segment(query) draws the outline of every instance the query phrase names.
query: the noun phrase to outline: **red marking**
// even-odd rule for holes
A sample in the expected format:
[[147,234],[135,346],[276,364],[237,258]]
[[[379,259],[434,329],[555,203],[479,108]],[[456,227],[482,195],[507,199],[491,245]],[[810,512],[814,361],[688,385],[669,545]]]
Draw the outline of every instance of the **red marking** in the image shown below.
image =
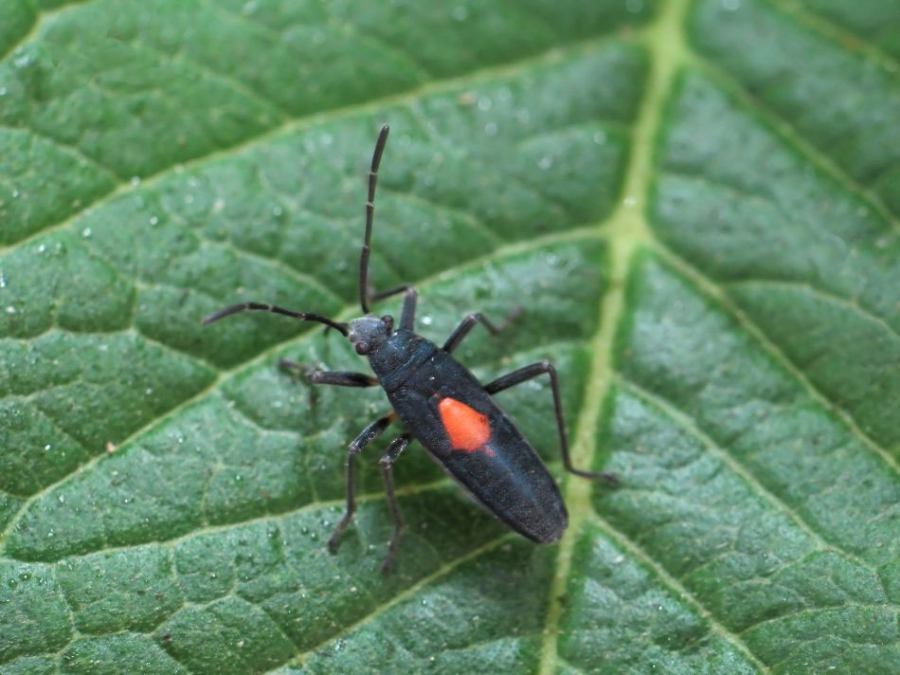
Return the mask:
[[494,456],[494,452],[486,445],[491,435],[490,425],[487,417],[461,402],[448,397],[441,400],[438,407],[443,425],[452,445],[454,450],[462,450],[469,453],[481,450],[490,456]]

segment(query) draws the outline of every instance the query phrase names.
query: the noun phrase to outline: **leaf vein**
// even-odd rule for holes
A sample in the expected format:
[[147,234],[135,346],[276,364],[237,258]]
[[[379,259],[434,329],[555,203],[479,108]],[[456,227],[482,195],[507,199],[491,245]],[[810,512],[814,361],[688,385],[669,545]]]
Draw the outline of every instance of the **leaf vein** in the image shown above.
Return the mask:
[[747,89],[736,77],[714,62],[705,58],[697,52],[691,52],[688,61],[724,90],[729,93],[746,108],[752,110],[788,144],[813,164],[835,179],[847,190],[862,200],[896,230],[900,232],[900,218],[893,213],[879,196],[868,186],[863,185],[808,139],[788,120],[780,116],[757,96]]
[[589,517],[595,524],[606,532],[620,547],[625,549],[643,565],[653,570],[660,580],[678,596],[692,606],[708,624],[714,633],[733,645],[753,664],[762,672],[771,672],[770,668],[760,660],[750,648],[745,644],[740,635],[733,632],[718,620],[713,613],[702,604],[678,579],[673,576],[627,535],[616,528],[596,512],[592,512]]
[[748,334],[753,337],[762,349],[776,360],[806,391],[815,400],[826,410],[830,411],[845,424],[851,434],[896,472],[900,471],[897,461],[890,451],[882,446],[860,429],[854,417],[846,410],[826,397],[792,361],[788,358],[777,344],[739,308],[734,303],[715,283],[689,261],[673,251],[657,239],[653,245],[656,252],[673,267],[697,284],[707,297],[713,300],[743,327]]
[[826,535],[817,531],[813,526],[806,522],[798,512],[779,495],[762,484],[752,471],[720,446],[699,426],[699,422],[680,409],[673,403],[645,389],[638,384],[619,374],[616,379],[625,389],[658,409],[685,431],[699,441],[707,451],[725,464],[749,486],[755,493],[776,510],[788,516],[800,530],[810,538],[820,550],[835,552],[852,559],[868,569],[875,571],[869,562],[846,549],[830,543],[825,539]]
[[721,285],[728,287],[738,287],[746,285],[757,285],[777,288],[778,287],[797,289],[820,297],[827,302],[841,305],[858,314],[864,319],[875,323],[895,338],[900,338],[900,330],[892,326],[882,317],[877,315],[869,309],[860,305],[857,300],[845,297],[807,282],[778,279],[756,278],[748,277],[738,280],[725,282]]
[[390,600],[375,608],[367,614],[329,638],[299,654],[289,665],[302,665],[309,656],[323,647],[371,622],[393,607],[413,596],[423,588],[442,578],[464,564],[472,561],[496,548],[514,536],[513,534],[506,533],[493,540],[446,563],[430,574],[424,577],[403,591],[393,596]]

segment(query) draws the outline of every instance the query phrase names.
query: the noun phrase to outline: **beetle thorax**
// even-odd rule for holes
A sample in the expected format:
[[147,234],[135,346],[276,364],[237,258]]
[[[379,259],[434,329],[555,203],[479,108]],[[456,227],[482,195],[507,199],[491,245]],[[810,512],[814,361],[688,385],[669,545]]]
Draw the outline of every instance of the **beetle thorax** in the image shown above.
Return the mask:
[[379,317],[368,315],[350,321],[348,334],[347,336],[357,353],[364,355],[370,353],[376,349],[391,335],[393,328],[393,318],[389,315]]

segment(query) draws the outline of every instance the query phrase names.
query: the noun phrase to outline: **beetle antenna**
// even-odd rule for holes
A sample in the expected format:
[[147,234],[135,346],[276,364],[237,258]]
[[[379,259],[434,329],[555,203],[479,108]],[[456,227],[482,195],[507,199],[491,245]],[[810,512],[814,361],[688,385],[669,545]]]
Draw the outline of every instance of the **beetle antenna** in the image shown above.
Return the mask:
[[368,264],[371,250],[370,246],[374,216],[374,202],[378,171],[384,149],[389,132],[389,126],[385,124],[381,128],[374,150],[368,181],[368,193],[366,205],[366,223],[364,241],[360,256],[359,283],[359,296],[363,314],[369,314]]
[[309,321],[321,323],[336,329],[346,337],[348,333],[348,325],[317,314],[296,312],[275,305],[252,302],[247,302],[225,308],[206,317],[201,321],[204,325],[212,323],[229,316],[245,311],[266,311],[291,317],[303,321]]

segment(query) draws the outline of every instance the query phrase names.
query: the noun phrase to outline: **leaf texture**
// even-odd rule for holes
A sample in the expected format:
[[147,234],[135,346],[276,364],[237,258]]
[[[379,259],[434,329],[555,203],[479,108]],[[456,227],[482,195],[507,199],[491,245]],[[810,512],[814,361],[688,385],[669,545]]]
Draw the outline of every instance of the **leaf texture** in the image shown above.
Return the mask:
[[[886,3],[830,0],[636,0],[410,3],[202,0],[35,0],[0,5],[0,669],[4,673],[365,673],[888,673],[900,662],[900,131],[900,15]],[[485,381],[530,362],[550,358],[559,369],[576,464],[616,472],[622,484],[615,490],[564,475],[559,459],[549,382],[535,381],[497,396],[562,482],[571,525],[559,546],[537,547],[509,533],[476,506],[414,444],[395,467],[407,529],[394,575],[377,574],[392,527],[376,459],[391,435],[366,450],[358,464],[359,513],[336,556],[323,546],[343,512],[345,448],[360,429],[388,409],[382,391],[314,388],[277,370],[281,357],[336,370],[366,368],[338,335],[269,315],[240,316],[204,329],[201,316],[248,298],[347,319],[354,317],[365,173],[377,127],[393,127],[380,175],[371,275],[377,289],[412,281],[420,291],[418,330],[438,342],[471,310],[499,319],[518,303],[526,310],[499,339],[474,331],[456,354]]]

